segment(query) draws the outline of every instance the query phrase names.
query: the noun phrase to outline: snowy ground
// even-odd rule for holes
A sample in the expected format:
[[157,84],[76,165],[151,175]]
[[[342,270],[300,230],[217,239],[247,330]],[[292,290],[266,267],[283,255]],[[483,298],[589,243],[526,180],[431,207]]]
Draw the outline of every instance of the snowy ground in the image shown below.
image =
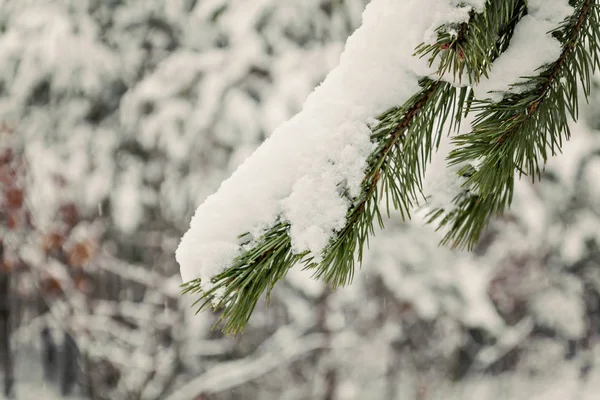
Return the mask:
[[[437,384],[433,382],[424,382],[420,390],[416,389],[413,383],[403,386],[397,397],[398,400],[531,400],[596,400],[600,398],[600,372],[593,373],[585,380],[578,379],[579,369],[573,365],[566,364],[559,367],[552,376],[542,376],[538,377],[512,373],[498,376],[472,378],[460,384],[432,389]],[[355,393],[351,396],[340,398],[354,399],[373,398],[369,396],[363,398]],[[375,398],[387,398],[383,395]],[[414,392],[420,392],[420,397]]]
[[59,385],[52,383],[46,383],[43,378],[43,373],[39,359],[39,353],[33,349],[20,349],[17,356],[15,396],[13,400],[78,400],[82,398],[78,395],[74,395],[66,397],[60,394]]
[[[554,370],[541,376],[530,376],[526,374],[511,373],[492,377],[474,377],[461,384],[433,389],[426,389],[421,392],[424,396],[419,399],[434,400],[595,400],[599,398],[600,388],[600,370],[596,371],[592,370],[589,376],[586,380],[579,379],[580,363],[563,363]],[[63,400],[68,399],[73,400],[82,399],[77,396],[64,397],[57,391],[57,386],[43,383],[42,374],[35,362],[21,362],[18,371],[18,383],[16,400]],[[410,384],[399,382],[400,389],[397,400],[409,400],[416,399],[413,380]],[[340,391],[338,399],[363,399],[364,394],[352,387],[345,387]],[[423,381],[423,386],[436,387],[439,383]],[[371,397],[376,390],[372,388],[362,388],[371,392],[370,398],[376,399],[385,397]]]
[[79,398],[74,396],[66,397],[61,396],[56,388],[42,383],[28,382],[19,382],[17,388],[17,393],[16,399],[21,400],[35,400],[39,399],[42,400],[72,399],[74,400]]
[[559,367],[554,377],[531,377],[513,374],[491,378],[472,379],[461,388],[448,391],[453,394],[448,396],[448,392],[440,392],[429,398],[433,400],[459,399],[470,400],[499,400],[503,399],[518,400],[597,400],[600,396],[600,373],[593,374],[586,380],[578,379],[579,369],[568,365]]

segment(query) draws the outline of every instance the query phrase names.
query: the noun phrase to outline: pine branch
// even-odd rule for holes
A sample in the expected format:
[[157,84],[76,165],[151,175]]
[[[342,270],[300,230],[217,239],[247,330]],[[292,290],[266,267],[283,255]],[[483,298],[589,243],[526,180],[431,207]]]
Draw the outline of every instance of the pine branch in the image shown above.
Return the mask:
[[469,14],[469,21],[456,24],[448,24],[440,26],[436,31],[438,36],[436,42],[431,44],[422,44],[417,47],[415,55],[422,57],[428,56],[430,66],[438,62],[438,75],[442,76],[450,72],[456,81],[460,82],[465,74],[469,84],[475,84],[479,82],[482,76],[487,78],[489,70],[493,62],[507,47],[517,21],[521,18],[526,11],[526,0],[489,0],[483,13],[475,13],[472,9]]
[[[432,152],[439,142],[441,127],[453,110],[460,115],[462,109],[456,108],[457,94],[466,92],[466,88],[457,89],[448,83],[426,79],[421,82],[422,90],[401,107],[390,110],[379,117],[379,123],[373,129],[372,141],[376,144],[376,149],[368,161],[368,168],[362,184],[362,194],[348,211],[346,226],[337,233],[325,250],[320,262],[315,262],[315,257],[307,252],[297,254],[293,252],[288,223],[281,221],[254,242],[247,244],[243,252],[234,260],[233,265],[212,279],[212,289],[204,291],[198,279],[184,285],[184,293],[201,294],[200,298],[194,305],[199,307],[198,311],[212,306],[223,311],[218,322],[225,320],[223,331],[232,334],[241,332],[247,323],[262,293],[266,293],[267,300],[275,283],[284,276],[291,267],[298,263],[315,270],[315,275],[335,287],[348,283],[353,277],[356,252],[360,261],[369,236],[373,233],[375,219],[383,227],[383,219],[378,206],[381,195],[385,194],[388,215],[392,204],[406,218],[410,217],[409,211],[420,194],[422,174]],[[383,184],[381,190],[377,191],[379,182]]]
[[[499,103],[479,102],[473,106],[473,110],[479,113],[474,122],[472,132],[456,138],[457,149],[450,154],[450,163],[467,165],[458,172],[466,178],[466,190],[454,200],[455,208],[446,213],[436,209],[430,216],[431,221],[441,218],[440,226],[451,227],[442,243],[472,248],[492,216],[501,215],[512,202],[515,174],[530,176],[533,181],[540,178],[549,153],[553,155],[560,151],[563,141],[570,137],[569,120],[578,118],[578,84],[582,87],[586,100],[590,93],[590,77],[600,65],[598,44],[600,39],[598,3],[594,0],[580,0],[575,5],[575,13],[552,33],[562,44],[562,52],[557,60],[543,69],[538,76],[528,78],[526,82],[518,85],[525,91],[507,96]],[[477,169],[471,165],[482,159]]]
[[242,331],[247,323],[261,295],[266,292],[267,301],[271,291],[277,281],[282,278],[293,265],[302,261],[306,254],[293,254],[288,223],[279,222],[252,244],[248,244],[246,249],[236,258],[231,266],[212,279],[213,286],[209,291],[204,291],[198,278],[183,285],[183,293],[200,294],[201,296],[192,306],[198,306],[197,312],[212,306],[216,309],[222,309],[222,313],[217,323],[226,320],[222,331],[231,335]]
[[345,285],[353,280],[355,253],[360,264],[362,258],[365,244],[368,245],[369,235],[374,233],[375,220],[383,229],[384,223],[379,206],[381,198],[385,198],[386,212],[389,217],[392,208],[400,213],[403,219],[409,219],[411,209],[421,197],[422,177],[433,152],[438,146],[441,136],[442,128],[450,115],[460,116],[462,110],[454,108],[459,98],[465,99],[466,87],[458,90],[448,83],[423,79],[422,84],[422,91],[409,100],[403,107],[390,110],[378,118],[378,124],[373,128],[372,141],[378,145],[369,160],[366,176],[363,182],[362,196],[354,202],[347,215],[345,227],[337,233],[324,252],[322,259],[317,263],[310,263],[309,268],[315,269],[315,276],[336,287]]
[[[218,322],[225,321],[223,332],[236,334],[244,329],[262,293],[266,293],[267,301],[276,282],[283,277],[292,266],[299,263],[314,271],[314,276],[335,287],[349,283],[353,277],[356,259],[360,263],[370,235],[374,233],[375,221],[383,228],[384,221],[379,205],[384,201],[387,215],[393,207],[405,219],[410,218],[410,210],[422,197],[422,177],[433,152],[437,149],[444,127],[456,128],[471,102],[471,92],[468,87],[456,88],[451,83],[425,78],[420,81],[421,90],[400,107],[393,108],[382,114],[371,127],[371,140],[376,148],[368,159],[360,197],[351,199],[343,181],[339,183],[340,190],[349,203],[345,226],[334,234],[322,254],[294,253],[289,222],[280,220],[260,237],[246,244],[230,266],[212,279],[209,285],[203,285],[198,279],[183,285],[185,293],[201,294],[196,304],[198,311],[212,306],[223,311]],[[486,75],[492,61],[507,47],[517,22],[526,11],[526,0],[489,0],[484,13],[487,19],[480,19],[477,14],[472,14],[470,20],[460,27],[458,37],[444,49],[447,27],[438,29],[437,48],[444,50],[443,54],[432,47],[419,46],[416,54],[445,57],[451,61],[441,62],[438,72],[441,76],[451,68],[458,80],[465,72],[471,81]],[[445,216],[441,222],[457,226],[456,232],[463,228],[465,239],[475,229],[482,229],[487,220],[487,207],[497,210],[498,204],[494,201],[473,196],[468,192],[456,199],[459,211]],[[472,179],[479,171],[460,171]],[[444,210],[436,212],[435,219],[444,216]]]

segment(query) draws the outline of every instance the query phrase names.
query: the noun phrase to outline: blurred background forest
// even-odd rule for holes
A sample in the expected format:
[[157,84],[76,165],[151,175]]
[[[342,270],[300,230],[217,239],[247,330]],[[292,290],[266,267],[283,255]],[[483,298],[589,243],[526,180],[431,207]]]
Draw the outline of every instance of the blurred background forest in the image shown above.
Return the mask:
[[373,240],[364,264],[351,286],[332,292],[297,268],[274,290],[269,308],[259,304],[245,333],[232,339],[210,328],[219,316],[206,311],[194,317],[191,297],[180,297],[180,277],[173,253],[196,207],[280,124],[300,109],[305,98],[336,63],[346,38],[359,24],[365,0],[0,0],[0,378],[0,387],[6,398],[25,399],[191,400],[282,399],[362,400],[499,399],[597,399],[600,388],[600,348],[595,345],[600,329],[600,94],[583,111],[563,154],[552,159],[541,185],[520,181],[512,210],[492,225],[472,254],[438,247],[439,236],[418,218],[406,225],[396,218]]

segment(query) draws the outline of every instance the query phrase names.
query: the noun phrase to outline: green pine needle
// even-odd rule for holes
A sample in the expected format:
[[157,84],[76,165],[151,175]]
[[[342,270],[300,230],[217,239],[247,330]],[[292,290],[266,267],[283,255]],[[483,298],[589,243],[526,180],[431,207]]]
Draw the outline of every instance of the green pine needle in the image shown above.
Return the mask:
[[[534,181],[540,178],[549,155],[554,155],[561,151],[563,142],[570,137],[569,122],[578,118],[578,86],[582,87],[585,98],[589,96],[591,88],[591,77],[599,66],[600,21],[597,0],[580,0],[575,3],[575,13],[552,33],[562,44],[563,50],[558,60],[540,70],[540,74],[519,85],[529,89],[517,94],[511,94],[498,103],[480,102],[473,105],[473,110],[478,113],[473,125],[472,132],[458,136],[454,142],[459,146],[449,157],[452,164],[467,164],[467,169],[479,160],[479,166],[468,174],[465,185],[465,193],[454,200],[455,208],[447,213],[437,210],[430,215],[432,221],[442,218],[440,225],[451,227],[443,242],[472,248],[493,216],[502,214],[512,203],[515,176],[528,176]],[[458,173],[464,175],[465,168]]]
[[[472,248],[493,216],[502,214],[512,201],[515,173],[539,178],[549,154],[560,152],[563,141],[569,138],[569,119],[577,119],[579,84],[586,98],[590,92],[590,78],[600,63],[598,45],[600,38],[597,0],[571,1],[576,13],[552,33],[562,43],[563,52],[557,61],[541,69],[538,76],[530,77],[519,94],[510,95],[500,102],[474,102],[470,87],[457,88],[440,78],[450,73],[458,83],[465,75],[471,85],[486,76],[494,60],[507,49],[517,23],[527,12],[527,0],[489,0],[482,14],[471,13],[469,20],[457,26],[445,25],[438,28],[436,43],[418,46],[414,55],[428,58],[431,65],[439,60],[439,80],[423,79],[420,83],[421,88],[407,102],[380,115],[371,127],[374,150],[368,159],[360,197],[348,199],[350,204],[346,217],[346,225],[332,237],[322,254],[317,257],[307,251],[299,254],[294,252],[287,221],[279,220],[260,237],[246,244],[230,266],[212,279],[207,290],[196,280],[183,284],[183,292],[201,296],[194,305],[200,310],[212,307],[222,311],[218,323],[224,321],[223,331],[229,334],[243,332],[261,295],[266,294],[267,301],[275,284],[295,265],[300,263],[333,288],[351,283],[357,261],[361,263],[364,251],[377,224],[383,228],[384,220],[380,204],[388,217],[394,209],[405,219],[410,219],[410,211],[422,198],[422,181],[425,169],[447,128],[457,130],[462,116],[470,112],[476,113],[473,132],[455,137],[458,148],[449,155],[452,163],[466,165],[458,172],[466,181],[463,192],[456,197],[450,210],[437,209],[430,213],[429,220],[449,230],[442,243]],[[344,196],[348,197],[345,182],[340,182],[340,188]]]

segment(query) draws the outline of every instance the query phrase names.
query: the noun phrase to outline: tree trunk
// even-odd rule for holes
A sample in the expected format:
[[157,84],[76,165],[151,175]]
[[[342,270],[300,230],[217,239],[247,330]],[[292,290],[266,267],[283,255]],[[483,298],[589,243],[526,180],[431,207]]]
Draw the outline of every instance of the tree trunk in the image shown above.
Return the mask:
[[44,377],[47,382],[53,382],[55,378],[57,367],[57,348],[49,328],[44,327],[41,333],[42,355],[42,362],[44,373]]
[[[10,272],[0,269],[0,352],[2,368],[4,373],[4,386],[3,390],[5,398],[12,398],[13,394],[14,374],[14,363],[11,350],[11,310],[10,287]],[[2,249],[0,244],[0,259],[2,259]]]
[[78,350],[76,342],[69,333],[65,332],[62,350],[62,367],[60,380],[61,392],[62,395],[66,396],[71,394],[74,387],[77,382],[78,376]]

